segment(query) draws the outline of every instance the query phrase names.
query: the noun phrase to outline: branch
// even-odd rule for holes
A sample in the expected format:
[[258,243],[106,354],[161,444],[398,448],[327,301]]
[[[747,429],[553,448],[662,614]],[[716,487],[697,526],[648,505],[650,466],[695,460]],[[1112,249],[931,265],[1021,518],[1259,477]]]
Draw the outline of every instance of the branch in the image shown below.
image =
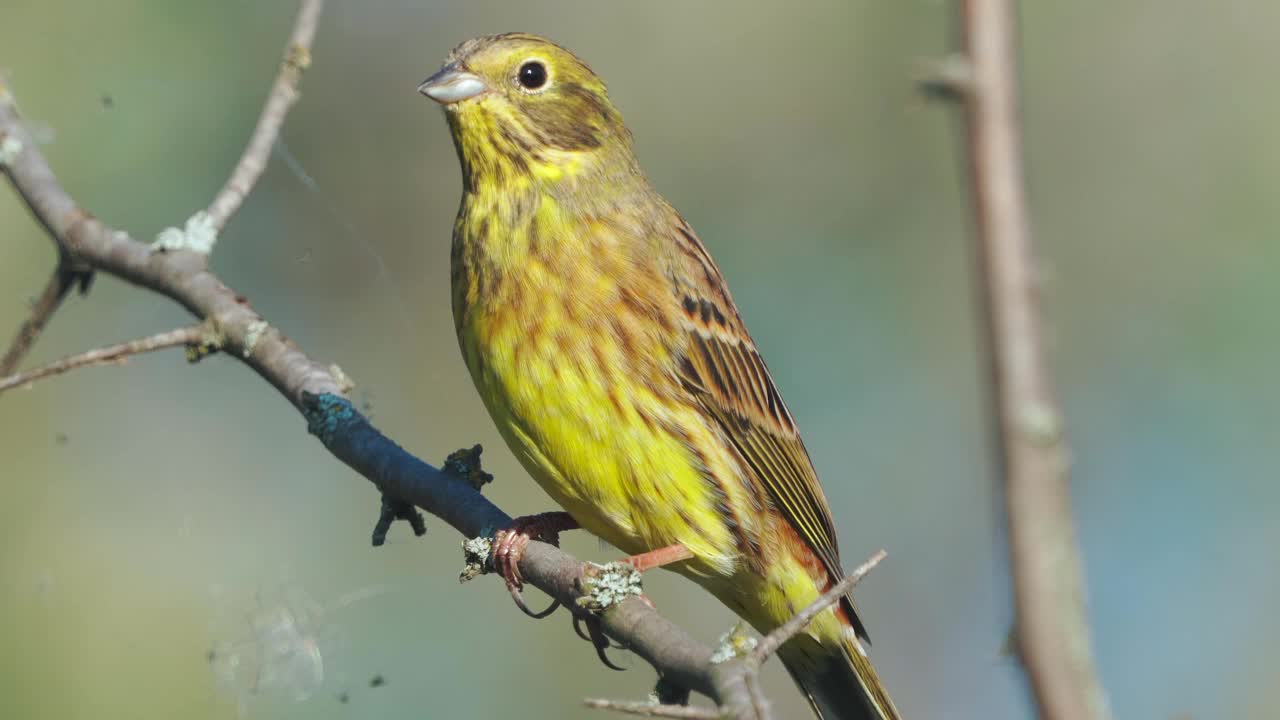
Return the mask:
[[[408,453],[378,431],[343,397],[352,385],[340,368],[313,360],[256,312],[249,303],[209,270],[207,254],[183,247],[150,246],[102,223],[85,210],[65,191],[20,120],[12,97],[0,87],[0,169],[61,250],[77,262],[178,302],[217,335],[222,350],[249,366],[293,404],[306,417],[310,429],[333,455],[354,469],[388,495],[416,505],[444,520],[467,537],[488,534],[512,521],[467,481],[447,475]],[[600,615],[602,630],[653,665],[668,682],[708,695],[732,717],[765,719],[768,713],[753,711],[754,674],[740,661],[711,664],[711,649],[656,613],[644,600],[630,597]],[[582,595],[583,563],[549,544],[534,541],[527,546],[518,567],[526,581],[572,608]],[[299,28],[313,25],[319,2],[304,2]]]
[[40,379],[61,374],[77,368],[124,362],[131,356],[179,346],[191,346],[200,344],[206,333],[206,327],[195,325],[157,334],[149,337],[101,348],[70,356],[44,366],[29,371],[0,378],[0,392],[32,383]]
[[663,705],[646,702],[622,701],[594,698],[584,699],[584,705],[589,708],[607,710],[629,715],[648,717],[673,718],[687,720],[715,720],[726,717],[721,711],[694,707]]
[[998,465],[1005,487],[1019,647],[1042,717],[1058,720],[1101,720],[1109,716],[1106,697],[1094,667],[1084,600],[1082,573],[1070,507],[1067,454],[1061,410],[1055,396],[1046,359],[1037,274],[1025,188],[1020,129],[1015,13],[1010,0],[963,0],[962,13],[966,59],[964,81],[954,85],[966,102],[970,177],[978,229],[976,241],[977,267],[983,294],[983,320],[989,359],[991,410],[996,414]]
[[52,274],[45,288],[32,307],[30,315],[23,323],[0,363],[0,377],[13,373],[34,344],[51,318],[74,286],[79,285],[82,293],[87,292],[92,274],[72,269],[64,256]]
[[818,614],[837,603],[845,595],[888,555],[882,548],[838,583],[834,585],[819,598],[762,639],[750,657],[758,663],[762,662],[775,652],[787,641],[805,629]]
[[270,153],[288,113],[299,97],[297,87],[304,71],[309,67],[311,60],[310,49],[317,27],[324,0],[303,0],[280,69],[247,147],[224,186],[207,209],[216,232],[220,232],[241,205],[265,169]]
[[[723,636],[721,647],[712,658],[711,663],[731,662],[739,666],[747,694],[739,699],[749,703],[751,710],[745,717],[767,717],[770,713],[767,701],[760,691],[758,677],[761,665],[784,644],[801,632],[822,612],[834,605],[888,556],[884,549],[878,551],[846,577],[831,587],[816,600],[757,642],[741,630],[742,625]],[[642,703],[589,698],[585,702],[588,707],[615,711],[626,714],[675,718],[706,718],[741,717],[724,706],[714,711],[652,702]]]

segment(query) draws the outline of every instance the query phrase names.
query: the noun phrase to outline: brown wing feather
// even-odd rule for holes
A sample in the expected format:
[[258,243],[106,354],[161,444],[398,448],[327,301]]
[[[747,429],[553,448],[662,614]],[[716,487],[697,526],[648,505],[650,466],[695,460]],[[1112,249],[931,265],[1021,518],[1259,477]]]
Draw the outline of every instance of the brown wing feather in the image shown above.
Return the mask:
[[[831,513],[814,468],[794,422],[732,300],[717,266],[688,225],[681,222],[676,229],[677,254],[672,274],[688,340],[678,367],[681,381],[711,417],[717,421],[753,475],[768,492],[777,507],[822,562],[834,582],[843,576]],[[860,636],[866,635],[850,601],[846,609]]]

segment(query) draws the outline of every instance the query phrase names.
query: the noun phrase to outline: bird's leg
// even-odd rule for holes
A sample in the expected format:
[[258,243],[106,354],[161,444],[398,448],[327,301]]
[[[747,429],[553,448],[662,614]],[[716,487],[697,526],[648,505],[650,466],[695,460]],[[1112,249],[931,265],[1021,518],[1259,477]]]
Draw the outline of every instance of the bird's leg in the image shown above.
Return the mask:
[[693,558],[693,554],[688,548],[681,544],[672,545],[625,558],[621,561],[632,565],[640,573],[676,562]]
[[524,586],[518,565],[526,547],[531,539],[537,538],[554,545],[558,545],[558,536],[561,531],[576,529],[581,526],[567,513],[560,510],[515,518],[510,527],[497,531],[494,537],[493,552],[493,564],[495,569],[505,580],[509,590],[517,592]]

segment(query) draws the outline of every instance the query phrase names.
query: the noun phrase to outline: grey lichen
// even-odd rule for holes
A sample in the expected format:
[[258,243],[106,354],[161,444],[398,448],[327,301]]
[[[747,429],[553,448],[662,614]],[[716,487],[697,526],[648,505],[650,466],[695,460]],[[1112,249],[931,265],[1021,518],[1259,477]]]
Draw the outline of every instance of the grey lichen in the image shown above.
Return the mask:
[[711,664],[720,664],[736,658],[745,657],[755,649],[759,643],[758,639],[750,633],[745,623],[740,622],[722,635],[717,646],[710,659]]
[[355,388],[355,383],[343,370],[340,366],[335,363],[329,366],[328,369],[330,376],[338,385],[341,392],[348,393]]
[[631,564],[623,562],[612,562],[602,566],[592,565],[583,576],[583,595],[576,600],[577,605],[593,613],[599,613],[622,602],[629,597],[643,595],[641,575]]
[[257,343],[269,327],[268,323],[262,320],[256,320],[249,324],[246,330],[242,351],[242,356],[249,359]]
[[462,541],[462,546],[464,553],[465,566],[459,577],[459,582],[464,583],[486,573],[488,568],[488,559],[492,551],[492,543],[490,538],[486,536],[481,536]]
[[0,166],[5,166],[15,160],[24,147],[23,143],[17,138],[6,134],[0,142]]
[[199,210],[187,220],[183,229],[172,227],[166,228],[159,233],[152,245],[153,250],[168,251],[189,250],[208,256],[217,240],[217,227],[211,215],[203,210]]
[[1039,403],[1032,403],[1022,408],[1018,415],[1019,428],[1031,442],[1039,446],[1050,446],[1056,443],[1061,439],[1062,431],[1062,422],[1058,413],[1050,406]]

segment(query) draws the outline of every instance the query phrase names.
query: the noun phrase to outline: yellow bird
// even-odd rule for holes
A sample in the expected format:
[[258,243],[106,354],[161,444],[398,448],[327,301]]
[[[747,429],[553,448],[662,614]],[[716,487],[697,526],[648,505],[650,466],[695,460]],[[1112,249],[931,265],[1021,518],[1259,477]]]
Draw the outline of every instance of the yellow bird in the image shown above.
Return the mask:
[[[443,105],[461,163],[464,193],[452,236],[452,312],[461,349],[477,389],[505,440],[533,478],[568,512],[522,519],[499,539],[498,565],[510,584],[519,585],[514,561],[530,536],[581,526],[631,555],[638,568],[666,565],[702,585],[761,632],[769,633],[843,577],[831,512],[795,424],[730,296],[721,272],[688,223],[651,187],[633,155],[632,138],[599,77],[573,53],[535,34],[513,33],[464,41],[418,90]],[[848,596],[781,649],[779,656],[820,717],[837,720],[899,717],[864,651],[866,634]]]

